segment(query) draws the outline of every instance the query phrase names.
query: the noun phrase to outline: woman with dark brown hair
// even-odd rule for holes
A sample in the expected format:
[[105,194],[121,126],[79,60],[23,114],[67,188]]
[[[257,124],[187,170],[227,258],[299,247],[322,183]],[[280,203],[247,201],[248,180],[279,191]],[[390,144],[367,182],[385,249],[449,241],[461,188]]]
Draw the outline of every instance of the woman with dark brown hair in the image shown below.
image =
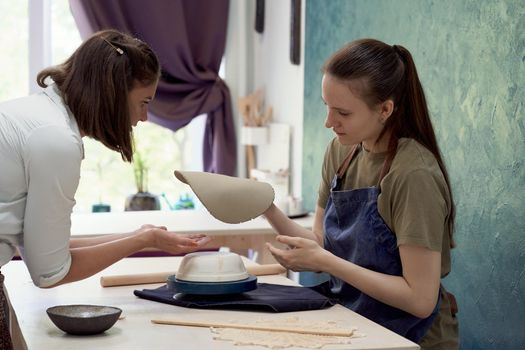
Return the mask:
[[[181,236],[169,231],[164,227],[145,225],[133,232],[88,239],[70,239],[70,215],[75,202],[74,197],[80,178],[80,165],[84,155],[82,137],[86,136],[100,141],[107,147],[120,153],[124,160],[131,161],[133,156],[133,128],[138,122],[147,120],[147,106],[154,96],[160,74],[159,61],[153,51],[141,40],[113,30],[106,30],[93,34],[63,64],[43,70],[37,77],[38,84],[44,88],[40,93],[0,104],[0,163],[2,167],[0,178],[0,267],[9,262],[18,248],[36,286],[47,288],[87,278],[130,254],[150,246],[174,254],[193,252],[207,242],[207,237],[200,235]],[[3,287],[0,291],[0,348],[9,348],[6,307]]]
[[372,38],[352,42],[335,53],[323,66],[322,98],[327,108],[325,127],[332,129],[335,134],[325,153],[313,230],[309,231],[295,224],[273,205],[264,214],[278,233],[277,240],[295,249],[279,249],[268,243],[268,249],[281,264],[295,271],[322,271],[331,274],[329,282],[317,287],[320,291],[337,299],[345,306],[419,344],[425,349],[458,349],[458,333],[454,298],[441,285],[439,280],[451,271],[450,251],[453,246],[453,231],[455,211],[449,177],[438,146],[424,95],[411,54],[403,46],[391,46]]

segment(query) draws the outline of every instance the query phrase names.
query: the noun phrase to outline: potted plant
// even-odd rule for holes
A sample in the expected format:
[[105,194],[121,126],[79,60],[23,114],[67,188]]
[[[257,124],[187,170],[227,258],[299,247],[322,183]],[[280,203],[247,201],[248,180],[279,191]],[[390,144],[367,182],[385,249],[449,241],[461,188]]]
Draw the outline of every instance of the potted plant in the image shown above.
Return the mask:
[[148,169],[139,151],[135,151],[133,159],[133,170],[137,193],[131,195],[126,199],[125,208],[126,211],[155,210],[160,210],[160,202],[158,196],[148,192],[147,185],[147,175]]

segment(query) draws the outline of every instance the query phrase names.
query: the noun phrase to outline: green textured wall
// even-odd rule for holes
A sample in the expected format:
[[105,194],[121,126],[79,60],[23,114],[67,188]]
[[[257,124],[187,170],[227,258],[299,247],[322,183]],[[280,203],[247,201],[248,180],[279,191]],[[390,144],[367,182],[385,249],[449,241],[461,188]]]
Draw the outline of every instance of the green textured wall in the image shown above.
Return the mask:
[[453,271],[443,282],[458,298],[462,349],[525,349],[525,4],[524,0],[492,1],[485,0],[469,1],[445,0],[441,1],[407,0],[385,1],[307,0],[306,4],[304,124],[303,193],[308,208],[315,208],[315,190],[318,186],[322,159],[326,144],[332,137],[331,131],[322,128],[325,114],[324,106],[320,98],[321,65],[330,54],[347,42],[361,37],[373,37],[391,44],[401,44],[412,52],[424,87],[441,148],[450,173],[457,207],[456,237],[458,246],[453,252]]

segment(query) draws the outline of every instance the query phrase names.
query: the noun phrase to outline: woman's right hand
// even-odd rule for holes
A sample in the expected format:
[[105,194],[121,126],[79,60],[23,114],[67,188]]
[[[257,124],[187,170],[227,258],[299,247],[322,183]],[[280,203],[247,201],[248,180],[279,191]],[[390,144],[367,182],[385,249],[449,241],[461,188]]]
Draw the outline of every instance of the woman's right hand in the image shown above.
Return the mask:
[[162,250],[171,254],[178,254],[189,253],[200,249],[208,243],[210,242],[210,238],[203,234],[178,234],[167,230],[165,226],[144,225],[137,231],[137,234],[145,235],[148,239],[148,246]]
[[326,257],[331,254],[323,248],[314,240],[298,237],[293,237],[281,235],[277,235],[276,241],[286,245],[290,248],[286,249],[281,249],[276,247],[267,241],[266,244],[267,248],[276,260],[283,266],[295,272],[302,271],[324,271],[323,269],[326,262]]
[[324,209],[317,207],[316,209],[313,227],[313,230],[306,229],[287,217],[275,204],[271,204],[269,208],[263,214],[277,234],[295,237],[300,237],[313,240],[322,246],[323,241],[322,232],[322,220],[324,213]]

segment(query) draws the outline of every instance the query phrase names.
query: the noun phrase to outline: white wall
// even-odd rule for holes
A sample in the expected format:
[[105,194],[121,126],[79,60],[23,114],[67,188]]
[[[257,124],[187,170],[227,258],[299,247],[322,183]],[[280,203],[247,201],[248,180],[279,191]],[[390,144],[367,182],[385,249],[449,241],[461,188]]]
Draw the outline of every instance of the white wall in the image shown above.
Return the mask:
[[[225,52],[225,81],[230,90],[233,107],[233,117],[235,122],[237,139],[240,140],[240,133],[241,119],[236,108],[236,104],[239,97],[248,94],[249,89],[249,85],[252,80],[250,73],[253,67],[252,60],[252,50],[248,40],[249,23],[248,14],[251,1],[239,0],[231,0],[230,3],[228,28]],[[237,146],[238,163],[237,166],[237,175],[241,177],[246,177],[244,147],[238,141]]]
[[[265,0],[265,19],[264,32],[260,34],[251,30],[254,48],[254,89],[261,87],[265,90],[266,103],[273,107],[273,118],[274,122],[290,124],[292,128],[291,145],[291,181],[290,186],[291,194],[297,197],[301,196],[302,150],[303,134],[303,104],[304,82],[304,0],[302,5],[301,32],[301,56],[300,65],[293,65],[290,60],[290,37],[291,15],[291,2],[279,0]],[[254,15],[254,10],[251,16],[254,21]]]
[[[255,0],[232,0],[230,4],[230,20],[226,56],[226,79],[232,94],[232,100],[235,107],[238,97],[252,93],[257,89],[262,87],[265,92],[265,104],[273,107],[273,122],[289,124],[292,128],[291,143],[291,195],[301,197],[302,146],[303,138],[303,106],[304,70],[304,0],[302,6],[301,31],[301,65],[293,65],[290,60],[290,44],[291,2],[280,0],[265,0],[265,16],[264,31],[261,35],[254,30],[255,14]],[[244,148],[238,146],[239,161],[238,170],[239,176],[245,176]],[[234,115],[237,127],[237,136],[239,136],[241,121],[235,110]]]

